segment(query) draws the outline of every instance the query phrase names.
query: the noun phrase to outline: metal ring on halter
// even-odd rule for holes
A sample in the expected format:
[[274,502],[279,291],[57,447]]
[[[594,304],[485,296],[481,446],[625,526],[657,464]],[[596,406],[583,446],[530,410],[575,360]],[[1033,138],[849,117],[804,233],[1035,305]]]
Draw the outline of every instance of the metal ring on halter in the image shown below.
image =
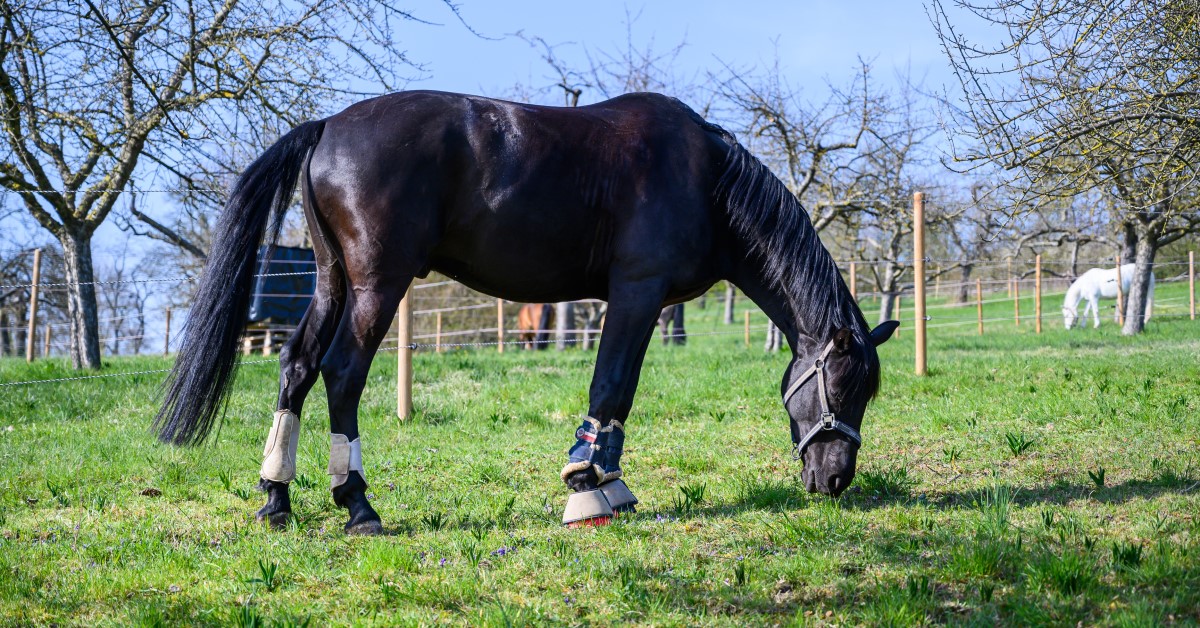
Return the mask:
[[792,451],[793,459],[800,459],[810,443],[822,432],[837,431],[847,436],[859,446],[862,442],[861,434],[853,427],[837,419],[835,413],[830,410],[828,400],[828,392],[824,375],[825,360],[831,352],[835,343],[831,340],[811,367],[798,377],[783,395],[783,402],[786,407],[790,399],[800,389],[802,385],[815,375],[817,379],[817,395],[822,409],[819,420],[804,436],[794,443]]

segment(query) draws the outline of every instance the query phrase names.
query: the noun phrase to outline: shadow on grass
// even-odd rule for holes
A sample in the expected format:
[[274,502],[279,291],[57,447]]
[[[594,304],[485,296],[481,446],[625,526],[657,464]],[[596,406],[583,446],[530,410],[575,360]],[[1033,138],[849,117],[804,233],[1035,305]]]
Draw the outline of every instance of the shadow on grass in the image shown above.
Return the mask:
[[[1165,494],[1187,494],[1196,488],[1197,482],[1190,477],[1171,474],[1167,477],[1161,477],[1148,480],[1133,479],[1113,486],[1098,487],[1094,485],[1059,482],[1030,488],[1009,486],[1013,495],[1012,501],[1015,505],[1026,506],[1039,504],[1048,505],[1065,505],[1081,499],[1091,499],[1108,504],[1122,504],[1137,499],[1153,499]],[[936,500],[932,500],[928,503],[935,508],[953,507],[972,504],[979,496],[980,490],[941,493]]]
[[[1012,493],[1012,503],[1017,506],[1046,505],[1066,505],[1079,499],[1091,499],[1108,504],[1121,504],[1137,499],[1152,499],[1165,494],[1187,494],[1200,487],[1200,481],[1187,475],[1170,473],[1151,480],[1130,480],[1121,484],[1099,488],[1092,485],[1072,484],[1060,482],[1033,488],[1008,486]],[[701,519],[714,516],[728,516],[759,510],[782,512],[806,507],[811,503],[830,498],[809,494],[798,483],[778,481],[743,483],[735,500],[699,506],[681,507],[677,505],[657,511],[663,515],[683,520]],[[848,493],[837,499],[842,507],[862,511],[869,511],[881,508],[920,504],[939,510],[973,505],[980,497],[980,489],[939,494],[935,500],[909,494],[895,494],[873,495],[857,490],[852,486]]]

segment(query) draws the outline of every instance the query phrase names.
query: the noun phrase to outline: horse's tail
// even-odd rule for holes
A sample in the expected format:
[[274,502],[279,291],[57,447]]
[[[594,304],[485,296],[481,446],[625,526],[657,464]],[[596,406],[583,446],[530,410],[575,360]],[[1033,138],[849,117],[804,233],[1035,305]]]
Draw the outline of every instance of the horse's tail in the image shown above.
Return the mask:
[[165,384],[165,398],[153,424],[161,441],[182,445],[194,445],[203,442],[223,408],[228,389],[236,370],[236,347],[244,326],[250,303],[258,248],[264,239],[273,247],[305,161],[320,139],[325,125],[323,120],[299,125],[275,143],[244,172],[235,185],[216,226],[210,253],[185,326],[182,345],[173,368]]

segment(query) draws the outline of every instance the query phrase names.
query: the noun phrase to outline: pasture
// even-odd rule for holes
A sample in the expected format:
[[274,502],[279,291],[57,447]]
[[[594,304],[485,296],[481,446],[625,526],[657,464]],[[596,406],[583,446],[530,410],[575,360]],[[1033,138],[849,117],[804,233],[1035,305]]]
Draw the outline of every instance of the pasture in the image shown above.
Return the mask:
[[[204,447],[188,450],[159,446],[148,431],[161,373],[0,389],[0,623],[79,625],[602,625],[917,625],[921,624],[1138,625],[1200,622],[1200,360],[1200,322],[1160,317],[1138,338],[1121,337],[1109,317],[1099,330],[1063,331],[1058,296],[1046,301],[1045,334],[1033,335],[1031,323],[991,322],[984,337],[974,335],[974,304],[953,314],[969,324],[930,330],[930,377],[913,377],[912,328],[882,347],[883,387],[867,414],[855,485],[838,500],[807,495],[799,482],[778,389],[788,355],[763,353],[761,329],[746,349],[739,329],[721,326],[719,304],[688,308],[688,328],[694,335],[686,347],[651,346],[627,432],[625,478],[641,501],[639,512],[600,529],[566,530],[558,524],[567,493],[557,475],[586,401],[594,351],[496,352],[491,349],[416,354],[415,419],[395,422],[395,353],[377,357],[362,403],[363,453],[370,493],[390,535],[348,539],[327,488],[328,426],[320,383],[305,411],[293,503],[298,516],[286,531],[269,531],[253,521],[263,496],[253,489],[275,396],[278,367],[255,363],[242,368],[220,434]],[[0,382],[70,376],[64,361],[0,362]],[[114,358],[106,372],[152,370],[170,364],[164,358]],[[1186,286],[1159,284],[1159,302],[1186,301]],[[1011,316],[1011,304],[993,303],[985,317]]]

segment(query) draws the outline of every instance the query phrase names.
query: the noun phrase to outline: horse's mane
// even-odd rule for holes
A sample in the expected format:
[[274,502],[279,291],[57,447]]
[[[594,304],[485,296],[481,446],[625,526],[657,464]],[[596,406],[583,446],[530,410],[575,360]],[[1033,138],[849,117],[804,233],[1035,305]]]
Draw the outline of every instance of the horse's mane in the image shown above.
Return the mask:
[[[867,334],[869,327],[860,309],[847,288],[831,256],[820,241],[807,213],[795,195],[760,161],[737,142],[731,143],[715,192],[719,203],[726,208],[733,229],[761,264],[761,270],[770,287],[788,301],[792,310],[818,340],[828,339],[835,329],[848,328],[872,358],[876,353]],[[873,395],[878,386],[878,369],[859,363],[866,373],[844,374],[854,381],[866,380],[868,394]],[[877,365],[877,359],[868,359]]]
[[734,229],[762,264],[762,270],[769,284],[788,300],[797,316],[803,319],[814,333],[823,334],[838,328],[848,328],[861,337],[867,328],[866,321],[845,284],[832,258],[819,239],[806,211],[799,201],[769,169],[739,144],[732,144],[715,193],[727,211]]

